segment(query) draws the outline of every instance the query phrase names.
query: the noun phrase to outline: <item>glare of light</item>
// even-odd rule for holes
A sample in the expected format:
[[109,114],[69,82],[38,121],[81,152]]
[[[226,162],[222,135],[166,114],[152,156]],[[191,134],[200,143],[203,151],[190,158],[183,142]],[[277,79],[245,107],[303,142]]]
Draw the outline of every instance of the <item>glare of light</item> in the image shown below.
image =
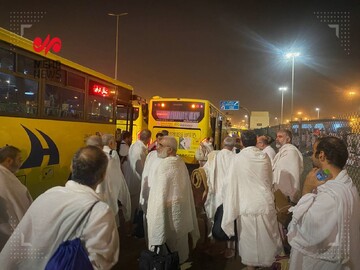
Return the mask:
[[296,113],[300,116],[302,115],[302,112],[300,111]]
[[10,80],[6,80],[7,83],[10,84]]
[[195,108],[195,104],[192,104],[191,107],[194,108]]
[[316,111],[320,111],[320,108],[315,108]]
[[307,116],[306,118],[305,116],[304,120],[308,120]]
[[334,116],[332,116],[332,119],[336,119],[336,117]]
[[98,106],[101,106],[101,103],[99,101]]
[[298,52],[290,52],[286,54],[285,57],[288,58],[294,58],[300,56],[300,53]]
[[248,115],[243,116],[246,118],[248,118]]
[[349,94],[350,98],[351,97],[356,95],[356,92],[352,91],[350,91]]
[[165,104],[163,103],[161,103],[161,107],[165,107]]
[[279,87],[279,90],[282,91],[287,91],[288,88],[286,87]]
[[276,118],[275,116],[275,120],[278,120],[277,116]]
[[74,96],[74,99],[78,99],[78,97],[76,96]]
[[106,106],[106,110],[109,110],[109,108],[110,107]]
[[287,119],[286,122],[287,123],[291,122]]
[[32,96],[34,95],[34,92],[28,91],[23,94],[27,95]]

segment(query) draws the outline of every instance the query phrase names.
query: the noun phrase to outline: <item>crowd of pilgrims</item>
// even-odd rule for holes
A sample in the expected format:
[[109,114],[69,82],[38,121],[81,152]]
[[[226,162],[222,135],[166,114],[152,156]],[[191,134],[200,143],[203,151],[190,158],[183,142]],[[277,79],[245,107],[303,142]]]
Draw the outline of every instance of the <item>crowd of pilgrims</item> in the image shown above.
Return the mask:
[[[64,241],[79,237],[93,269],[110,269],[118,262],[120,241],[118,236],[119,212],[126,222],[125,230],[128,236],[139,233],[142,228],[148,248],[153,251],[156,247],[164,248],[165,243],[171,251],[178,253],[180,265],[188,260],[200,237],[197,211],[195,207],[193,189],[188,170],[183,160],[177,155],[178,141],[164,130],[156,135],[156,140],[151,144],[151,132],[143,129],[138,140],[132,144],[130,132],[123,132],[120,141],[110,134],[89,136],[84,147],[75,152],[71,165],[71,174],[65,186],[58,186],[48,190],[33,201],[27,189],[15,175],[22,163],[21,151],[13,146],[6,146],[0,149],[0,269],[45,269],[55,252]],[[312,162],[314,167],[307,175],[305,181],[301,183],[301,175],[303,171],[303,156],[291,142],[292,136],[290,130],[277,131],[276,142],[277,153],[271,145],[272,138],[266,135],[258,136],[251,130],[241,133],[240,152],[235,146],[237,141],[232,137],[225,137],[221,150],[214,150],[211,138],[201,143],[195,155],[205,175],[206,192],[203,206],[207,219],[206,237],[215,238],[215,224],[228,237],[224,256],[231,259],[237,252],[247,269],[273,266],[279,258],[284,258],[284,265],[290,269],[360,269],[360,209],[359,194],[356,187],[344,168],[348,157],[346,145],[336,137],[323,137],[318,139],[313,146]],[[222,209],[222,215],[216,214]]]

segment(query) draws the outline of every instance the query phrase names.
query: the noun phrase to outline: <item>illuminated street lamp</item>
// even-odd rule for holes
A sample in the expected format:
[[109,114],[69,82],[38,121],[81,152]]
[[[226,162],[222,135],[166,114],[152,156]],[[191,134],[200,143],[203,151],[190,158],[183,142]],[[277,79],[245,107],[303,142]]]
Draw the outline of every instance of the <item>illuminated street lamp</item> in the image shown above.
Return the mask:
[[292,121],[293,113],[293,101],[294,85],[294,71],[295,57],[297,57],[301,54],[298,52],[290,52],[285,55],[287,59],[291,58],[292,60],[292,85],[291,102],[291,119]]
[[315,109],[317,112],[317,119],[319,119],[320,108],[315,108]]
[[121,14],[108,13],[109,16],[115,16],[117,20],[116,34],[116,38],[115,59],[115,80],[117,80],[117,74],[118,58],[118,40],[119,24],[119,17],[122,16],[128,15],[128,13],[119,13]]
[[283,99],[284,91],[287,91],[287,87],[280,87],[279,89],[282,93],[281,97],[282,95],[281,107],[281,111],[280,124],[283,124]]

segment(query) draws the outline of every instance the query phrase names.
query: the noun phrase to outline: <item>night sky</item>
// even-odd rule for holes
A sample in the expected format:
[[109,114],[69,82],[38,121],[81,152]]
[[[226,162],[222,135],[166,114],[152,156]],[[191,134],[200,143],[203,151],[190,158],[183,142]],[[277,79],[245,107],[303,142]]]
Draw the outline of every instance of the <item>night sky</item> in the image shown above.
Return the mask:
[[[0,26],[10,30],[11,12],[46,12],[43,18],[25,31],[25,37],[31,40],[38,36],[44,38],[48,34],[62,38],[62,48],[59,55],[114,78],[116,19],[106,14],[128,12],[127,16],[120,17],[118,79],[133,86],[136,93],[148,99],[152,96],[206,98],[219,107],[220,100],[239,100],[241,105],[252,111],[270,111],[271,124],[275,124],[274,117],[280,118],[281,94],[278,88],[286,85],[288,89],[284,96],[284,119],[290,119],[291,85],[291,61],[285,59],[284,54],[292,49],[302,53],[295,62],[294,112],[303,111],[303,117],[316,118],[315,106],[320,108],[320,117],[331,117],[358,110],[360,102],[360,4],[343,1],[312,1],[308,4],[304,1],[211,1],[195,0],[189,1],[165,0],[43,1],[7,1],[7,5],[1,4],[0,15]],[[244,111],[232,111],[232,124],[238,124],[244,116]],[[328,23],[339,25],[339,39],[334,28],[329,28]],[[350,90],[358,93],[351,100],[348,94]],[[349,20],[349,30],[344,29],[345,19]],[[341,46],[341,41],[349,46]]]

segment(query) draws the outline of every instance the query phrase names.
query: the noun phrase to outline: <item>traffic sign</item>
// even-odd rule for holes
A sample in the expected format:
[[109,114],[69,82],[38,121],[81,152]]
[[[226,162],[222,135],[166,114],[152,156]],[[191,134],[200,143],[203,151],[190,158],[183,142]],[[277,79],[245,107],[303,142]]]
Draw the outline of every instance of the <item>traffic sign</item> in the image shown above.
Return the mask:
[[220,101],[220,109],[223,110],[239,110],[239,101]]

